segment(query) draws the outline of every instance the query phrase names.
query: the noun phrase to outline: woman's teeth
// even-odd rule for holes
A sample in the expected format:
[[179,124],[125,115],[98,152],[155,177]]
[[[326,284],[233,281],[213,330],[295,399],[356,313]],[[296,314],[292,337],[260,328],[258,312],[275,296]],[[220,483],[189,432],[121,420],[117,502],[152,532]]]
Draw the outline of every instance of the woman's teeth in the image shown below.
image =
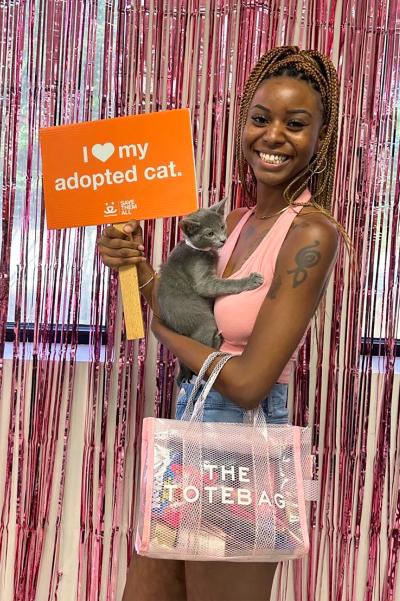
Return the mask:
[[289,157],[286,156],[278,155],[267,154],[259,152],[258,154],[263,162],[275,164],[280,164],[286,161]]

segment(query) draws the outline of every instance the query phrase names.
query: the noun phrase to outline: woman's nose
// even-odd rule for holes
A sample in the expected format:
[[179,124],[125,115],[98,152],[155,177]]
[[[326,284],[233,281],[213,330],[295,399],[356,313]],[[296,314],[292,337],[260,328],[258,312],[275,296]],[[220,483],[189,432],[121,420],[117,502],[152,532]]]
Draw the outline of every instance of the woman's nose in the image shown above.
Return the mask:
[[284,141],[283,129],[281,125],[277,123],[269,123],[266,127],[263,133],[263,138],[267,143],[271,144],[275,144]]

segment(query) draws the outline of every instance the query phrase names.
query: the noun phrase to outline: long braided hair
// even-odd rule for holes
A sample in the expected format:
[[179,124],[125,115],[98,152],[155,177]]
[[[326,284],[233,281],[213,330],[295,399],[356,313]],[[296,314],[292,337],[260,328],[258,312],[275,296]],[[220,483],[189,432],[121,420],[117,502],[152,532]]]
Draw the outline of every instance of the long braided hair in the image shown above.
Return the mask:
[[321,96],[323,108],[323,123],[326,127],[326,132],[319,150],[308,165],[290,182],[284,191],[284,199],[288,204],[296,206],[295,199],[309,186],[312,195],[310,204],[336,224],[343,238],[350,256],[352,256],[356,267],[355,250],[346,231],[330,212],[335,175],[339,105],[339,84],[336,70],[330,59],[316,50],[301,50],[296,46],[282,46],[271,50],[261,57],[251,72],[243,90],[236,140],[236,152],[240,180],[247,197],[254,198],[255,177],[244,156],[242,148],[242,136],[250,105],[256,90],[262,82],[272,77],[285,76],[308,82]]

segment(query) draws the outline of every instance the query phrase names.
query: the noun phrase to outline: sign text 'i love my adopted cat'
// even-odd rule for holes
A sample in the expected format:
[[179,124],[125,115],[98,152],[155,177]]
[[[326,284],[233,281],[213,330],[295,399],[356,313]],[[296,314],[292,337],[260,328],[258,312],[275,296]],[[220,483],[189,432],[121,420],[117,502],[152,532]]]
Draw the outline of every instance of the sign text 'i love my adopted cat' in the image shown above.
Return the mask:
[[50,228],[69,227],[125,221],[129,219],[144,219],[187,214],[198,207],[189,111],[185,109],[169,111],[42,129],[41,138],[43,165],[43,175],[47,221]]

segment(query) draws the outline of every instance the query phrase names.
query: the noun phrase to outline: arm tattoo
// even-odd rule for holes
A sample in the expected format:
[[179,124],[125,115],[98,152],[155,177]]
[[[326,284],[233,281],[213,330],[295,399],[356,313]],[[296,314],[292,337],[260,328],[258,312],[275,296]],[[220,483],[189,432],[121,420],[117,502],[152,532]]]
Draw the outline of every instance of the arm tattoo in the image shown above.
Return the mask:
[[307,276],[307,269],[316,265],[317,265],[321,258],[321,254],[317,250],[313,250],[313,247],[319,246],[320,242],[316,240],[314,244],[306,246],[297,253],[295,259],[297,265],[295,269],[291,270],[287,270],[287,273],[294,273],[293,288],[295,288],[301,284],[306,280]]
[[298,227],[301,228],[305,228],[310,226],[311,224],[312,223],[303,220],[297,223],[293,223],[292,227],[291,225],[291,230],[292,230]]
[[268,293],[267,292],[266,298],[272,299],[276,299],[276,294],[282,283],[281,277],[278,273],[278,275],[274,276],[273,280],[270,286]]

